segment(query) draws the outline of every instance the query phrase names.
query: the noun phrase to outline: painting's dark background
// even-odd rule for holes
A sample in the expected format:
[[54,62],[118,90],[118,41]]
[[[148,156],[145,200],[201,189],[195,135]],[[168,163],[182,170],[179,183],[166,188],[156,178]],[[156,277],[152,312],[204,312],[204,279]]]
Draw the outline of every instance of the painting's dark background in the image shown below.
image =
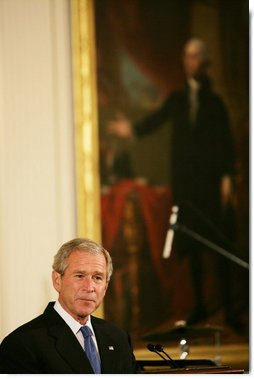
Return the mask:
[[[240,0],[95,0],[98,98],[99,102],[102,202],[102,224],[104,244],[112,253],[115,271],[105,302],[105,318],[111,319],[130,331],[137,342],[144,333],[165,323],[173,324],[177,319],[185,319],[193,304],[188,260],[177,261],[173,255],[167,261],[161,258],[168,217],[171,207],[170,174],[168,157],[170,146],[170,124],[166,124],[159,132],[136,141],[122,141],[107,135],[106,128],[107,122],[123,114],[133,121],[157,108],[165,96],[182,85],[184,80],[181,61],[182,49],[186,40],[192,36],[202,37],[208,44],[212,59],[210,73],[216,90],[223,98],[229,111],[237,152],[236,203],[237,223],[237,242],[239,254],[244,260],[248,260],[249,222],[249,176],[249,124],[248,120],[249,62],[249,16],[248,1]],[[235,277],[234,286],[236,305],[244,322],[248,323],[248,271],[232,266]],[[207,257],[206,289],[207,301],[216,303],[217,289],[211,263]],[[227,328],[218,305],[217,310],[207,322],[224,326],[228,332],[227,337],[233,339],[246,338]],[[155,238],[151,241],[149,234],[153,225]]]

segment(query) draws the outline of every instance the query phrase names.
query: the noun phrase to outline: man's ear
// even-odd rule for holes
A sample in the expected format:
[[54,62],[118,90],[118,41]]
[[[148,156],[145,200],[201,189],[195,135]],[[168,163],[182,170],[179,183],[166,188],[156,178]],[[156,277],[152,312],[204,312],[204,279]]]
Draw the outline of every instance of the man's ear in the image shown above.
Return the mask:
[[105,296],[109,283],[109,281],[107,281],[105,287],[105,289],[104,292],[105,290],[104,295]]
[[54,270],[52,272],[52,279],[53,285],[56,291],[59,293],[61,288],[61,275]]

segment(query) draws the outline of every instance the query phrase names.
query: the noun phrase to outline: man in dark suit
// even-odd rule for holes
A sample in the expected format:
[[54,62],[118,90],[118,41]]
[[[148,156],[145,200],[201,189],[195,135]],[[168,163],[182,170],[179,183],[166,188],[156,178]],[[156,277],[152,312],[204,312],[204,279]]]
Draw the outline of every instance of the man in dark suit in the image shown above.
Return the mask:
[[[103,247],[88,239],[77,238],[66,243],[60,248],[54,259],[52,277],[54,287],[59,294],[58,301],[49,303],[43,314],[16,329],[4,339],[0,347],[0,373],[21,374],[89,374],[98,373],[113,374],[136,373],[136,364],[130,340],[126,332],[120,329],[109,322],[91,315],[101,303],[106,292],[113,269],[110,255]],[[87,336],[83,330],[89,326],[89,347],[86,343]],[[90,359],[90,349],[95,357]],[[95,360],[97,366],[93,366]]]
[[[173,92],[166,98],[161,107],[144,119],[134,123],[123,117],[109,123],[108,132],[126,138],[133,136],[141,137],[157,130],[164,125],[166,121],[171,121],[172,137],[170,149],[171,183],[174,203],[179,206],[179,215],[178,222],[216,244],[225,249],[229,248],[228,241],[232,241],[235,235],[234,226],[234,214],[232,205],[233,193],[233,178],[235,174],[235,156],[234,145],[227,111],[224,102],[213,89],[207,71],[209,64],[208,50],[204,42],[197,38],[191,38],[185,45],[183,51],[183,65],[185,76],[185,86],[180,90]],[[175,233],[174,246],[178,257],[188,256],[190,261],[195,299],[194,309],[188,318],[188,324],[194,324],[206,318],[211,309],[207,313],[205,301],[203,260],[205,247],[194,240],[180,233]],[[233,325],[235,319],[232,310],[233,299],[229,274],[229,262],[215,252],[214,256],[217,278],[220,288],[218,293],[222,295],[221,304],[225,309],[225,315],[228,322]]]

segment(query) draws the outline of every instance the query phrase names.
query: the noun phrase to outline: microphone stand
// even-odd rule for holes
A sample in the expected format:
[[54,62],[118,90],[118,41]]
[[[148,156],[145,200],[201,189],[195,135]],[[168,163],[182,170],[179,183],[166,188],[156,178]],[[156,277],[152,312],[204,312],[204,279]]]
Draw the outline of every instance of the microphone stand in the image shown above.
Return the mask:
[[[147,346],[147,349],[150,351],[154,352],[158,355],[164,360],[166,361],[166,362],[170,367],[179,368],[178,364],[165,352],[163,346],[159,344],[154,345],[154,344],[149,343]],[[164,353],[165,355],[168,359],[167,359],[160,353]]]
[[180,367],[179,367],[177,363],[176,364],[175,360],[173,360],[163,349],[162,351],[170,361],[171,361],[174,368],[182,368]]
[[249,264],[240,258],[234,255],[228,251],[222,248],[216,244],[197,233],[190,229],[184,225],[182,224],[176,223],[172,225],[171,224],[170,228],[176,231],[178,231],[182,232],[192,238],[196,240],[207,247],[212,249],[213,250],[214,250],[228,259],[232,260],[233,262],[246,269],[249,270]]

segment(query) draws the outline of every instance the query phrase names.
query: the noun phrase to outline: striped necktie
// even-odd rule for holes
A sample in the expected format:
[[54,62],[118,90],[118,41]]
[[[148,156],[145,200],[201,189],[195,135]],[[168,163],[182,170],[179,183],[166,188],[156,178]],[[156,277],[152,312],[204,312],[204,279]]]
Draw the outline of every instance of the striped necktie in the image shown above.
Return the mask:
[[80,329],[83,335],[84,339],[84,346],[86,355],[90,362],[95,374],[100,374],[101,372],[100,362],[97,350],[96,349],[94,342],[93,342],[91,329],[87,326],[84,326]]

